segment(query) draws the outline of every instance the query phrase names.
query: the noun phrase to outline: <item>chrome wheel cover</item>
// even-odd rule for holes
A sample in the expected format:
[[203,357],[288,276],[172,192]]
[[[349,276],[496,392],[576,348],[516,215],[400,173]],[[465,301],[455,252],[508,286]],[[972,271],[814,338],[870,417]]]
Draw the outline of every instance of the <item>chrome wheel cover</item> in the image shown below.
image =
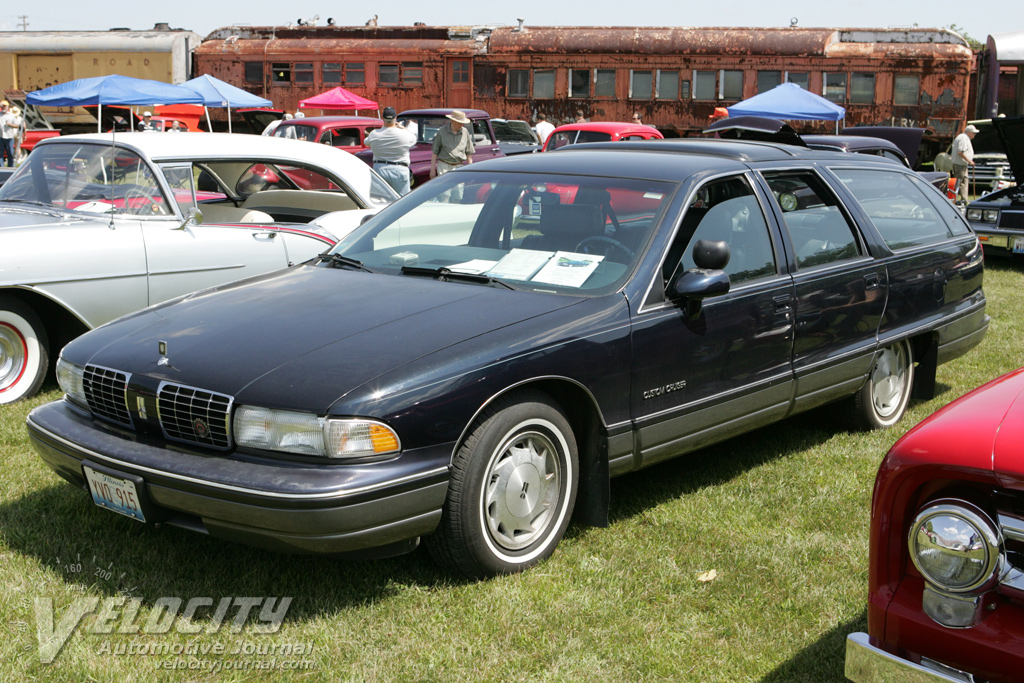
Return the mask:
[[871,396],[874,409],[878,416],[884,420],[899,411],[905,400],[908,389],[908,356],[905,344],[901,343],[882,350],[876,359],[871,376]]
[[561,454],[550,436],[533,428],[521,430],[517,429],[496,449],[489,464],[482,496],[482,512],[489,536],[493,543],[507,551],[522,550],[547,535],[560,517],[558,512],[564,475]]
[[25,368],[27,353],[27,344],[25,339],[17,329],[0,321],[0,391],[4,391],[15,385],[22,376]]

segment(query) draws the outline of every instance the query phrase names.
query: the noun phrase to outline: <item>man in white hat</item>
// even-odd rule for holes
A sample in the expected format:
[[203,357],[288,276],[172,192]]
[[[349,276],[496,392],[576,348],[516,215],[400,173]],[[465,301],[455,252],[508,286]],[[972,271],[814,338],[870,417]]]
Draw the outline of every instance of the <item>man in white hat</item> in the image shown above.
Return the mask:
[[402,196],[410,192],[410,149],[417,141],[415,135],[396,123],[396,110],[392,107],[386,107],[382,113],[383,127],[370,132],[365,141],[373,153],[373,168],[387,183]]
[[965,204],[969,201],[969,192],[967,174],[968,166],[974,166],[974,153],[972,140],[979,131],[974,125],[968,125],[961,134],[954,139],[952,147],[952,160],[953,164],[952,173],[956,180],[956,197]]
[[462,110],[453,110],[451,114],[445,115],[451,122],[446,126],[441,127],[433,139],[430,172],[430,178],[444,174],[462,165],[472,163],[472,156],[475,152],[471,130],[467,124],[471,122]]

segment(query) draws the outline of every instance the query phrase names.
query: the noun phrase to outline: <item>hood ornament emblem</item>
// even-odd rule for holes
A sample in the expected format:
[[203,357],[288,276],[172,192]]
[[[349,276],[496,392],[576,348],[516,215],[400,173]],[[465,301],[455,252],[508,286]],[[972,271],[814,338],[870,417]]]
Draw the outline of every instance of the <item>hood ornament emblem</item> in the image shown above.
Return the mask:
[[158,341],[158,353],[161,355],[157,363],[158,366],[163,366],[172,367],[170,364],[170,360],[167,354],[167,341]]

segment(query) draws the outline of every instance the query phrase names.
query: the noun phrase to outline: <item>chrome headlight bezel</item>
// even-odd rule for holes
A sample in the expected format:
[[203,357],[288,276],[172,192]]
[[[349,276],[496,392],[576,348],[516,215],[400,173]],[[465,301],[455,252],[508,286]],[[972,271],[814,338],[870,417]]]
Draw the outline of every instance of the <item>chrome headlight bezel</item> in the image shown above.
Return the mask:
[[85,368],[68,361],[61,355],[57,360],[55,371],[58,384],[65,395],[65,398],[80,408],[88,410],[88,404],[84,388],[84,376]]
[[311,413],[277,410],[248,405],[240,405],[235,410],[232,422],[235,443],[243,448],[325,458],[333,461],[370,460],[393,456],[401,450],[401,444],[396,432],[383,422],[371,419],[322,417]]
[[[981,510],[963,500],[936,501],[918,512],[911,525],[908,536],[908,550],[913,564],[926,580],[937,589],[954,594],[968,593],[978,591],[997,579],[1003,563],[1002,536],[998,526]],[[936,525],[940,525],[940,531],[936,531]]]

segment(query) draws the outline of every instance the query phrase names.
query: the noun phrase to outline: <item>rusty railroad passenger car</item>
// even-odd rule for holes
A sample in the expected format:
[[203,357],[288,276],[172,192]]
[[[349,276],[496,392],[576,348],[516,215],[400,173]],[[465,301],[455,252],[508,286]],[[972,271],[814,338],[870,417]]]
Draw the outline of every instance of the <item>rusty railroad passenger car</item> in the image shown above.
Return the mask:
[[973,52],[961,36],[945,29],[908,29],[608,27],[596,28],[538,27],[371,27],[303,26],[295,27],[225,27],[210,34],[195,53],[195,73],[208,73],[275,101],[275,106],[293,111],[301,100],[338,85],[395,109],[442,107],[482,108],[495,117],[530,120],[541,111],[555,124],[574,119],[577,109],[593,120],[624,121],[636,110],[667,136],[688,136],[704,129],[715,107],[728,106],[785,82],[795,82],[848,108],[845,125],[904,125],[928,128],[933,146],[945,144],[957,133],[966,115]]

